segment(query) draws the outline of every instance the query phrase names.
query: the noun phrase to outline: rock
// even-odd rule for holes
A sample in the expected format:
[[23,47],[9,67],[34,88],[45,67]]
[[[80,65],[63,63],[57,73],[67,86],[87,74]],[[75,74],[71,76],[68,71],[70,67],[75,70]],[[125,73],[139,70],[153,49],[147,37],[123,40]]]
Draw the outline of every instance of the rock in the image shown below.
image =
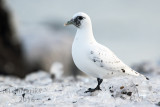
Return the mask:
[[14,26],[12,22],[12,16],[10,12],[6,6],[5,8],[5,5],[4,0],[0,0],[0,74],[9,75],[13,75],[18,76],[24,78],[26,74],[30,73],[32,68],[30,68],[24,58],[22,48],[22,44],[21,44],[16,36],[15,30]]

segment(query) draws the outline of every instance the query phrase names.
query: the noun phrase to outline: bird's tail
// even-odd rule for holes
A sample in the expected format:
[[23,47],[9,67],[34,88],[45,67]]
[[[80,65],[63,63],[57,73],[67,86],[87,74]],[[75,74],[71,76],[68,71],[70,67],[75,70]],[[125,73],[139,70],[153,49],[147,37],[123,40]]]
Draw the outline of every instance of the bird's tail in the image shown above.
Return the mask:
[[147,80],[149,80],[149,78],[141,74],[139,75]]
[[145,80],[149,80],[149,78],[144,75],[139,73],[139,72],[133,70],[133,71],[135,74],[139,74],[137,75],[139,76],[145,79]]
[[146,80],[149,80],[149,78],[145,76],[142,74],[141,74],[138,72],[128,67],[128,72],[129,70],[128,74],[135,75],[136,76],[140,76]]

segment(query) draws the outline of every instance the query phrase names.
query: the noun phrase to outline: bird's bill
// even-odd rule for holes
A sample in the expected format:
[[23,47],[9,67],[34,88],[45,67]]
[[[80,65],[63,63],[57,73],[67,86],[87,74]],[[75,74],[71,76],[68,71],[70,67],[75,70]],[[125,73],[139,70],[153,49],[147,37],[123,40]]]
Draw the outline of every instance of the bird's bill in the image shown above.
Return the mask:
[[70,25],[73,24],[73,19],[71,19],[71,20],[64,24],[64,26]]

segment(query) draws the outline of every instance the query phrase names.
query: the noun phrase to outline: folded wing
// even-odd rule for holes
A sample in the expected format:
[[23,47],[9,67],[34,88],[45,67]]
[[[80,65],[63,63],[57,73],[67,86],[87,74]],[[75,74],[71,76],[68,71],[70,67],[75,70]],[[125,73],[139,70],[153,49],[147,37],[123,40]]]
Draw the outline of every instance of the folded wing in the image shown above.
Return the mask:
[[125,64],[110,50],[102,45],[99,44],[91,46],[92,48],[90,49],[89,56],[90,60],[92,60],[95,64],[95,65],[100,67],[109,71],[125,73],[126,74],[138,76],[140,75],[139,73],[133,70]]

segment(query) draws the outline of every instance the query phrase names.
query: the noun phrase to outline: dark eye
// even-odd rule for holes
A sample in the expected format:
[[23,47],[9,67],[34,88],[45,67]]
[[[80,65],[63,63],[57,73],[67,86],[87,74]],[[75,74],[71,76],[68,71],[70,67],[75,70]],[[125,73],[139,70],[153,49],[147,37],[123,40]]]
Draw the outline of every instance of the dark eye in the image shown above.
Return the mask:
[[81,20],[84,18],[82,16],[78,16],[78,19]]

